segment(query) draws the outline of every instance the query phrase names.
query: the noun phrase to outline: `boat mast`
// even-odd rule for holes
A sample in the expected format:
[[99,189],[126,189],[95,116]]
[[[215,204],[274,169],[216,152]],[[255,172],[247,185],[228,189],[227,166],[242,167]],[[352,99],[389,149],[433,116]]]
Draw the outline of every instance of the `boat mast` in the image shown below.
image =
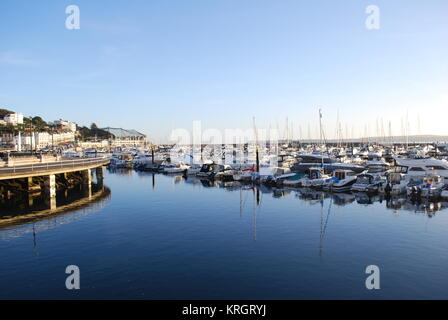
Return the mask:
[[256,156],[256,172],[259,172],[260,167],[259,162],[259,154],[258,139],[258,135],[255,122],[255,117],[253,117],[253,127],[255,136],[255,140]]
[[[319,109],[319,117],[320,135],[320,141],[321,145],[324,144],[328,155],[329,155],[328,148],[327,146],[325,137],[322,124],[322,111],[323,110]],[[322,168],[324,162],[323,155],[322,155],[321,159],[322,164]]]

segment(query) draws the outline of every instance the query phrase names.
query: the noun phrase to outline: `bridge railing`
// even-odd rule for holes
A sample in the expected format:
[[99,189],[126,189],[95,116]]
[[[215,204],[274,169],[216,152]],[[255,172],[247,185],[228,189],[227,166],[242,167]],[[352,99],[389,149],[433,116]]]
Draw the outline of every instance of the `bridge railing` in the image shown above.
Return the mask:
[[40,163],[24,165],[12,166],[0,168],[0,175],[4,174],[13,173],[30,172],[50,170],[54,169],[71,168],[80,167],[89,165],[100,164],[107,164],[110,159],[103,157],[101,158],[77,159],[64,160],[52,162],[44,163]]

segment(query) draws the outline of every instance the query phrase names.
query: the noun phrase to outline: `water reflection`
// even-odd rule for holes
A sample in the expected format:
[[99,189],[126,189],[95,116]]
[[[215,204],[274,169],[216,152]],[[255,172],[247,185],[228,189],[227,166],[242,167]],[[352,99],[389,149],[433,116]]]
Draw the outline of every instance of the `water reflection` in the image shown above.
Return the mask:
[[77,185],[57,191],[53,204],[49,204],[47,196],[40,194],[35,195],[29,194],[22,194],[10,199],[3,199],[0,203],[0,234],[0,238],[16,236],[32,232],[34,236],[36,231],[53,227],[58,225],[67,223],[80,217],[102,209],[110,198],[111,192],[109,188],[105,186],[101,182],[88,185]]
[[[288,188],[271,187],[264,185],[246,184],[236,181],[229,182],[207,179],[179,174],[167,176],[173,179],[174,184],[184,183],[193,187],[206,188],[218,188],[228,192],[239,192],[239,214],[242,218],[245,211],[250,211],[252,216],[252,237],[255,242],[257,239],[257,220],[260,210],[263,196],[271,196],[274,198],[281,198],[293,195],[302,202],[311,207],[316,206],[320,212],[320,226],[316,228],[316,232],[319,228],[319,234],[318,255],[322,258],[324,251],[325,237],[330,224],[331,217],[334,206],[339,207],[358,205],[364,206],[383,205],[387,209],[391,210],[392,215],[398,215],[398,211],[404,211],[416,214],[423,214],[430,218],[434,216],[437,211],[443,210],[448,207],[448,202],[432,202],[429,200],[415,201],[405,197],[393,197],[376,194],[375,195],[357,192],[358,193],[331,193],[308,188]],[[153,189],[157,184],[157,175],[163,175],[166,179],[166,174],[138,172],[140,176],[151,176]],[[250,209],[248,210],[246,204],[249,202]]]
[[[308,189],[271,187],[200,179],[187,176],[117,170],[106,174],[105,180],[114,192],[96,201],[97,187],[92,183],[92,198],[76,208],[1,230],[0,237],[21,237],[0,242],[0,251],[7,259],[2,259],[2,297],[41,298],[74,297],[54,275],[61,271],[61,265],[74,263],[83,267],[93,281],[91,287],[84,287],[79,298],[129,298],[170,299],[232,298],[289,299],[318,298],[322,299],[371,297],[364,287],[364,266],[371,264],[381,265],[385,270],[403,272],[402,276],[384,272],[386,287],[378,293],[378,298],[443,298],[447,289],[446,270],[448,266],[446,232],[448,216],[438,213],[448,206],[443,202],[414,202],[405,198],[391,198],[351,193],[334,194]],[[71,203],[78,198],[70,198],[70,190],[56,198],[59,206],[62,198]],[[30,288],[26,285],[33,282],[37,271],[41,282]],[[76,222],[71,222],[97,210],[103,211]],[[25,211],[28,205],[25,199],[22,204]],[[409,280],[415,289],[410,291]],[[41,200],[33,199],[34,206]]]
[[[394,197],[377,194],[370,194],[358,192],[352,193],[333,193],[307,188],[273,187],[262,185],[258,185],[243,183],[236,181],[221,181],[178,174],[173,174],[168,176],[173,179],[174,184],[184,183],[193,187],[216,188],[231,192],[240,192],[246,190],[254,190],[254,202],[258,207],[260,204],[260,195],[270,195],[274,198],[279,198],[286,197],[293,194],[304,202],[310,205],[321,205],[325,199],[329,200],[332,205],[339,206],[347,206],[355,203],[368,206],[377,203],[384,204],[386,208],[396,211],[401,210],[413,213],[424,214],[432,218],[437,212],[448,208],[448,202],[444,201],[435,201],[422,199],[418,201],[402,196]],[[157,176],[163,174],[136,171],[139,176],[151,176],[153,190],[156,186]],[[128,169],[122,169],[128,172],[119,174],[131,174],[132,170]]]

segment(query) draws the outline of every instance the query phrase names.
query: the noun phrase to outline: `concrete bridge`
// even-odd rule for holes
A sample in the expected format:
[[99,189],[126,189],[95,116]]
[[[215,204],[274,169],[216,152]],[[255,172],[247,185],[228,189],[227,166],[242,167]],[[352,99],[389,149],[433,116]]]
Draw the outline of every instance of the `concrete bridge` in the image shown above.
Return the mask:
[[[97,182],[102,182],[103,178],[103,167],[109,163],[109,158],[85,158],[81,159],[62,159],[58,161],[46,162],[47,163],[37,162],[33,162],[26,164],[15,165],[12,161],[6,166],[0,167],[0,183],[8,180],[17,181],[24,186],[25,190],[31,193],[37,189],[44,192],[49,201],[50,208],[56,207],[56,178],[66,180],[68,174],[76,174],[85,186],[89,197],[91,194],[91,187],[93,172],[95,170]],[[33,178],[38,180],[42,183],[43,179],[43,188],[35,185]]]
[[107,165],[109,163],[109,159],[105,158],[89,158],[85,159],[63,159],[59,161],[42,163],[35,163],[15,165],[0,167],[0,180],[13,179],[19,179],[40,176],[61,174],[71,172],[89,170]]

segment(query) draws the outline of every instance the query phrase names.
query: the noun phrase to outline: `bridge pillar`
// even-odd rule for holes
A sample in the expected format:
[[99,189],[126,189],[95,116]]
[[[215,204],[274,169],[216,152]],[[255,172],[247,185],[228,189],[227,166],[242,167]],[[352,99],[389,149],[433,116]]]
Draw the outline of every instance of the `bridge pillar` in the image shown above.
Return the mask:
[[101,180],[102,182],[104,178],[103,171],[103,167],[101,166],[96,168],[96,177],[98,184]]
[[85,169],[87,170],[82,170],[81,173],[83,180],[83,184],[86,185],[91,185],[92,181],[92,173],[91,169]]
[[35,195],[30,193],[28,193],[27,196],[28,203],[28,207],[32,207],[34,204],[34,199]]
[[26,177],[26,189],[28,193],[32,192],[33,190],[32,191],[33,183],[33,179],[32,177],[28,177],[27,179]]
[[44,177],[45,192],[45,196],[47,204],[51,210],[52,210],[56,208],[56,176],[54,175],[49,175]]
[[87,170],[82,170],[81,172],[83,179],[83,186],[87,197],[88,195],[89,199],[92,195],[92,170],[90,169],[85,169]]
[[104,171],[103,166],[101,166],[96,168],[96,181],[99,188],[102,189],[104,185]]

